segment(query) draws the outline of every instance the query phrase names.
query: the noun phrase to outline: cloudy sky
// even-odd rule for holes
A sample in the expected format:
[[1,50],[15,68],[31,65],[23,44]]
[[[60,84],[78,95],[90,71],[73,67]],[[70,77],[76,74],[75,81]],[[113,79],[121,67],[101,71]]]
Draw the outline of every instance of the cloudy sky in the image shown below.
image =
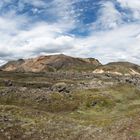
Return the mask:
[[0,3],[0,65],[10,60],[33,57],[40,55],[55,54],[62,53],[73,56],[78,57],[94,57],[98,59],[103,63],[106,63],[112,61],[128,61],[140,64],[140,0],[1,0]]

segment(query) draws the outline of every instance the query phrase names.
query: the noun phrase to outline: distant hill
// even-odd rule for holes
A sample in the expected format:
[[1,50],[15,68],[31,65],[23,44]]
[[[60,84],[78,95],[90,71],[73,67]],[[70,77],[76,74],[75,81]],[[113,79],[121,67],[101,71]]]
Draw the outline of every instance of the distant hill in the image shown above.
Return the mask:
[[120,75],[140,75],[140,66],[137,65],[129,62],[111,62],[113,63],[109,63],[105,65],[100,66],[95,70],[92,72],[97,73],[108,73]]
[[129,62],[115,62],[109,63],[105,65],[102,65],[97,59],[93,58],[77,58],[60,54],[61,55],[56,55],[40,56],[35,58],[27,59],[20,59],[16,61],[10,61],[6,64],[0,67],[0,70],[4,71],[15,72],[50,72],[63,71],[63,72],[67,71],[71,72],[76,71],[82,72],[83,71],[87,72],[88,71],[95,73],[107,73],[119,75],[140,75],[140,66],[137,65]]
[[28,59],[20,59],[16,61],[11,61],[1,67],[1,70],[5,71],[20,72],[46,72],[63,71],[92,71],[96,68],[102,64],[96,59],[92,58],[76,58],[69,56],[65,56],[67,55],[59,54],[61,55],[57,55],[41,56],[36,58]]

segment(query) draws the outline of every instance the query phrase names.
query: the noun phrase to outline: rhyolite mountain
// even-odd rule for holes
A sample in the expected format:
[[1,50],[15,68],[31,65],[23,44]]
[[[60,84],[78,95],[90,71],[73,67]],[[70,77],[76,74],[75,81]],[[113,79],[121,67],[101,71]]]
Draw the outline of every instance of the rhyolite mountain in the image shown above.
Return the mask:
[[89,71],[94,73],[97,74],[108,73],[118,75],[140,75],[140,66],[129,62],[115,62],[109,63],[105,65],[102,65],[97,59],[93,58],[77,58],[69,56],[63,55],[65,54],[59,54],[61,55],[56,55],[40,56],[35,58],[27,59],[20,59],[16,61],[10,61],[6,64],[0,67],[0,69],[3,71],[16,72],[52,72],[61,71],[65,72],[66,71],[71,72],[75,71],[80,72],[85,72]]
[[140,66],[129,62],[112,62],[105,65],[102,65],[97,68],[95,68],[97,69],[92,72],[96,73],[101,73],[99,74],[103,73],[107,73],[119,75],[140,75]]
[[20,72],[47,72],[64,71],[89,71],[93,70],[98,66],[102,64],[96,59],[92,58],[75,58],[70,56],[66,56],[66,55],[61,54],[59,55],[54,55],[44,56],[40,56],[36,58],[26,59],[20,59],[16,61],[10,61],[6,64],[1,67],[1,70],[5,71]]

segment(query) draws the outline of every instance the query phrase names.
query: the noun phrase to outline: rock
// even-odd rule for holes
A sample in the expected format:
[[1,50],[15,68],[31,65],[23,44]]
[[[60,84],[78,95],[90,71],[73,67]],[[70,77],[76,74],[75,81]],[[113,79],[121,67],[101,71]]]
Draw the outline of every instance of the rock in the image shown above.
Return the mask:
[[9,86],[7,87],[12,86],[13,86],[13,82],[10,80],[5,80],[4,82],[5,86]]
[[98,102],[99,101],[93,101],[91,105],[92,106],[96,106]]
[[60,92],[68,93],[71,91],[67,89],[69,88],[68,87],[66,83],[58,83],[52,86],[52,91],[56,91],[62,93]]

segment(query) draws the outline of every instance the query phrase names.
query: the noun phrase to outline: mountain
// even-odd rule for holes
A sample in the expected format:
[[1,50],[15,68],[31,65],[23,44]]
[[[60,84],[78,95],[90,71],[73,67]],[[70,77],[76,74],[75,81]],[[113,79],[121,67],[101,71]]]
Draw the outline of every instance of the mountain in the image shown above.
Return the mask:
[[1,70],[5,71],[22,72],[44,72],[65,71],[92,71],[98,66],[102,64],[96,59],[92,58],[76,58],[69,56],[65,56],[67,55],[59,54],[61,55],[57,55],[41,56],[36,58],[28,59],[20,59],[16,61],[11,61],[1,67]]
[[140,75],[140,66],[137,65],[129,62],[111,62],[113,63],[108,63],[108,64],[100,66],[95,70],[94,69],[93,73],[109,73],[119,75]]
[[119,75],[140,75],[140,66],[137,65],[129,62],[115,62],[109,63],[105,65],[102,65],[97,59],[93,58],[77,58],[60,54],[61,55],[56,55],[40,56],[35,58],[27,59],[20,59],[16,61],[10,61],[6,64],[0,67],[2,68],[0,68],[2,71],[19,72],[44,72],[69,71],[69,72],[76,71],[91,71],[96,74],[101,73],[107,73]]

